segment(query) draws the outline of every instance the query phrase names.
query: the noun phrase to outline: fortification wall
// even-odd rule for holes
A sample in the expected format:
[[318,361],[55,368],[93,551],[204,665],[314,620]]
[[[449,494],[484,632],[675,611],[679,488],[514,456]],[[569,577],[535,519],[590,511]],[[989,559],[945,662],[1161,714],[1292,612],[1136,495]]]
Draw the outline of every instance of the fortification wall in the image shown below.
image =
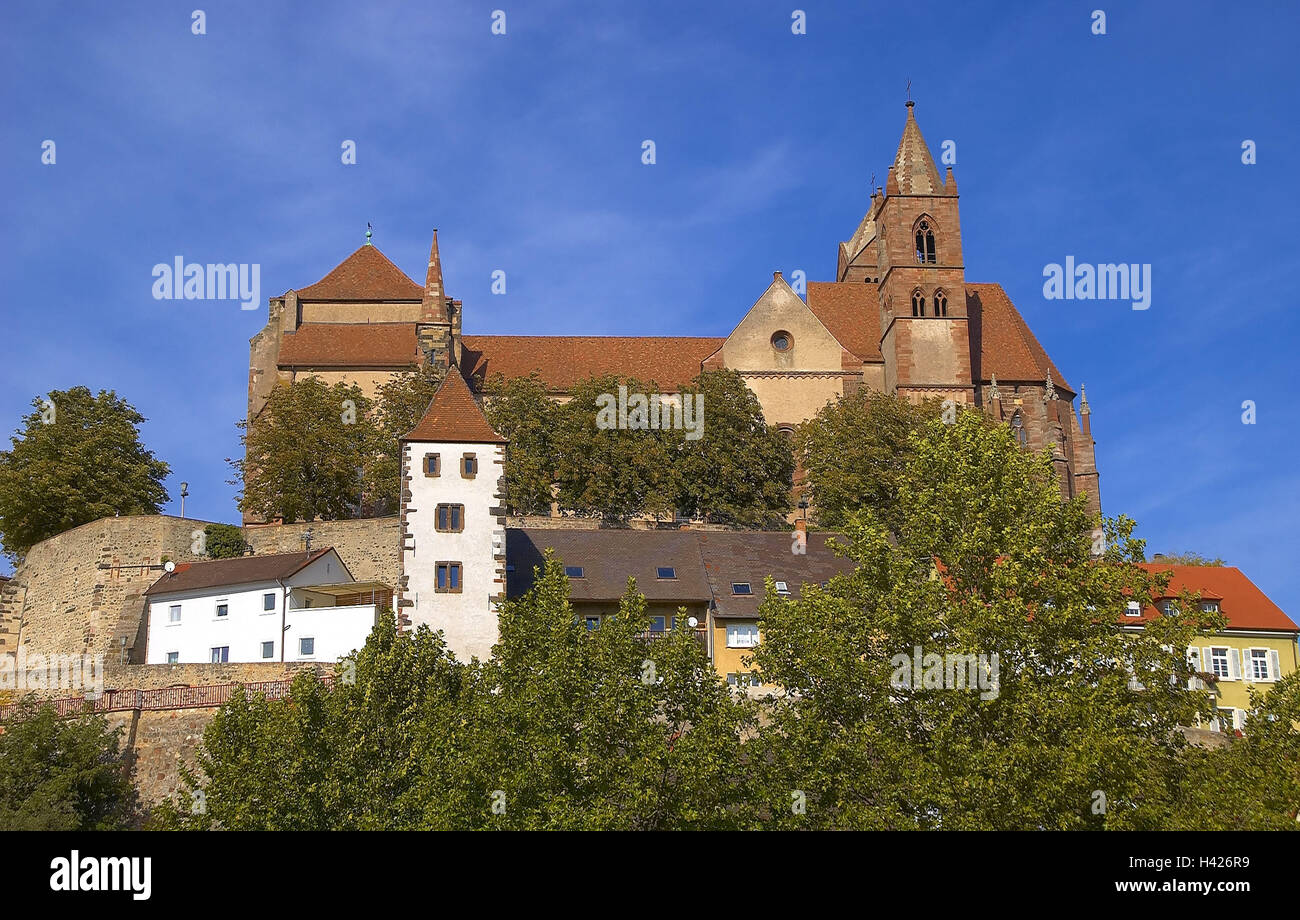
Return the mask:
[[[195,553],[195,535],[211,522],[160,515],[101,518],[34,545],[0,593],[0,654],[13,654],[21,643],[30,653],[103,655],[109,667],[137,659],[145,641],[143,592],[162,574],[162,560],[199,561],[205,558]],[[247,527],[244,536],[257,554],[300,551],[310,528],[314,547],[334,545],[355,579],[397,584],[400,573],[398,518],[385,518]]]

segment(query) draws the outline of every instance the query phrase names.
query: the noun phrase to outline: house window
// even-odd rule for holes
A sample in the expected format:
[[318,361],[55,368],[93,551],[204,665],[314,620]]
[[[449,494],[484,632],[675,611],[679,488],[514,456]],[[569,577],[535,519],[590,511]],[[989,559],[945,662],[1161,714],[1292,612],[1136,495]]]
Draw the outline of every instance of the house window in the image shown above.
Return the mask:
[[1219,726],[1219,730],[1223,732],[1230,733],[1235,730],[1235,709],[1231,708],[1222,708],[1217,710]]
[[262,659],[269,659],[273,657],[274,653],[274,641],[265,641],[261,643],[262,655]]
[[229,646],[224,646],[220,647],[211,647],[211,663],[227,663],[229,660]]
[[580,566],[565,566],[565,576],[572,578],[584,578],[584,568]]
[[1219,612],[1219,603],[1216,601],[1206,601],[1201,603],[1201,609],[1205,612]]
[[228,601],[219,601],[216,606],[216,616],[220,618],[228,616],[229,608]]
[[264,611],[274,611],[276,608],[276,596],[274,592],[263,594],[263,607]]
[[942,290],[936,292],[934,299],[934,315],[940,317],[947,317],[947,298]]
[[923,317],[925,314],[925,296],[918,290],[913,293],[912,298],[912,315],[915,317]]
[[1141,606],[1139,602],[1135,601],[1128,601],[1126,609],[1126,616],[1131,617],[1137,617],[1141,616]]
[[437,531],[444,532],[463,532],[463,522],[464,506],[460,504],[438,504],[436,508],[436,517],[435,526]]
[[933,231],[928,221],[923,219],[918,223],[915,237],[916,243],[916,259],[918,263],[936,263],[935,240]]
[[649,630],[652,633],[662,633],[666,631],[666,618],[663,616],[651,616]]
[[589,631],[594,631],[598,629],[600,625],[600,616],[586,616],[584,619],[584,624],[588,632]]
[[435,591],[441,593],[458,593],[462,591],[462,567],[460,562],[438,562],[435,567],[436,577]]
[[423,458],[423,472],[426,477],[436,477],[440,475],[440,454],[436,453],[426,453]]
[[752,648],[760,645],[759,627],[755,624],[728,624],[726,628],[726,643],[728,648]]
[[299,656],[314,656],[314,637],[304,637],[299,639]]
[[733,583],[731,587],[733,595],[752,595],[752,591],[750,583]]
[[662,579],[676,579],[675,567],[657,567],[657,578]]
[[179,663],[179,652],[176,651],[166,652],[166,663],[171,664]]
[[757,673],[745,672],[731,672],[727,674],[727,684],[734,687],[761,687],[761,681]]
[[1253,680],[1265,681],[1270,679],[1269,660],[1269,651],[1265,649],[1251,649],[1249,655],[1250,674]]
[[169,610],[169,623],[177,623],[181,622],[181,605],[170,605]]
[[1211,648],[1211,661],[1212,671],[1215,676],[1221,679],[1228,678],[1230,673],[1228,655],[1230,650],[1226,648]]
[[475,478],[478,468],[476,456],[474,453],[465,453],[462,458],[461,463],[461,472],[462,478],[470,479]]

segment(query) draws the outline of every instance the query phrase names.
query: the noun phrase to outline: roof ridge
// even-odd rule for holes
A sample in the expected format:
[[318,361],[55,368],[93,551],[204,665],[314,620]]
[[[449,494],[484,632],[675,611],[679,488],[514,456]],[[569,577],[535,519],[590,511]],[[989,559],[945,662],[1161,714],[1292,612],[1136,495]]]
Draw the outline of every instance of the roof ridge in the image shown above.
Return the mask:
[[507,440],[495,430],[485,416],[458,367],[454,366],[449,368],[424,414],[414,428],[399,440],[408,441],[442,443],[483,443],[504,444]]

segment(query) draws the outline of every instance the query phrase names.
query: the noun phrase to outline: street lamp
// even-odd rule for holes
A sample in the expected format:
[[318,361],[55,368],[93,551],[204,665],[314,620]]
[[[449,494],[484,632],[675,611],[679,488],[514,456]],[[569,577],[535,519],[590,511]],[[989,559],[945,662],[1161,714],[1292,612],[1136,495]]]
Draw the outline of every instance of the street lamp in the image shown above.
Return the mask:
[[180,516],[183,520],[185,517],[185,499],[188,494],[188,483],[183,481],[180,485]]

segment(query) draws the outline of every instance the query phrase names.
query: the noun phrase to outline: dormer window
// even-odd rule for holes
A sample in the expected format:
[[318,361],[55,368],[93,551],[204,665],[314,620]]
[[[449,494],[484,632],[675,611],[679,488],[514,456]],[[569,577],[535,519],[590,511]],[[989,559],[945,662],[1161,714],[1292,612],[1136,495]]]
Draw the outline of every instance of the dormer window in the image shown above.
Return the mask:
[[923,219],[917,224],[916,235],[916,259],[918,263],[936,263],[935,239],[932,227],[927,219]]
[[921,317],[925,316],[926,299],[918,289],[912,295],[912,317]]

